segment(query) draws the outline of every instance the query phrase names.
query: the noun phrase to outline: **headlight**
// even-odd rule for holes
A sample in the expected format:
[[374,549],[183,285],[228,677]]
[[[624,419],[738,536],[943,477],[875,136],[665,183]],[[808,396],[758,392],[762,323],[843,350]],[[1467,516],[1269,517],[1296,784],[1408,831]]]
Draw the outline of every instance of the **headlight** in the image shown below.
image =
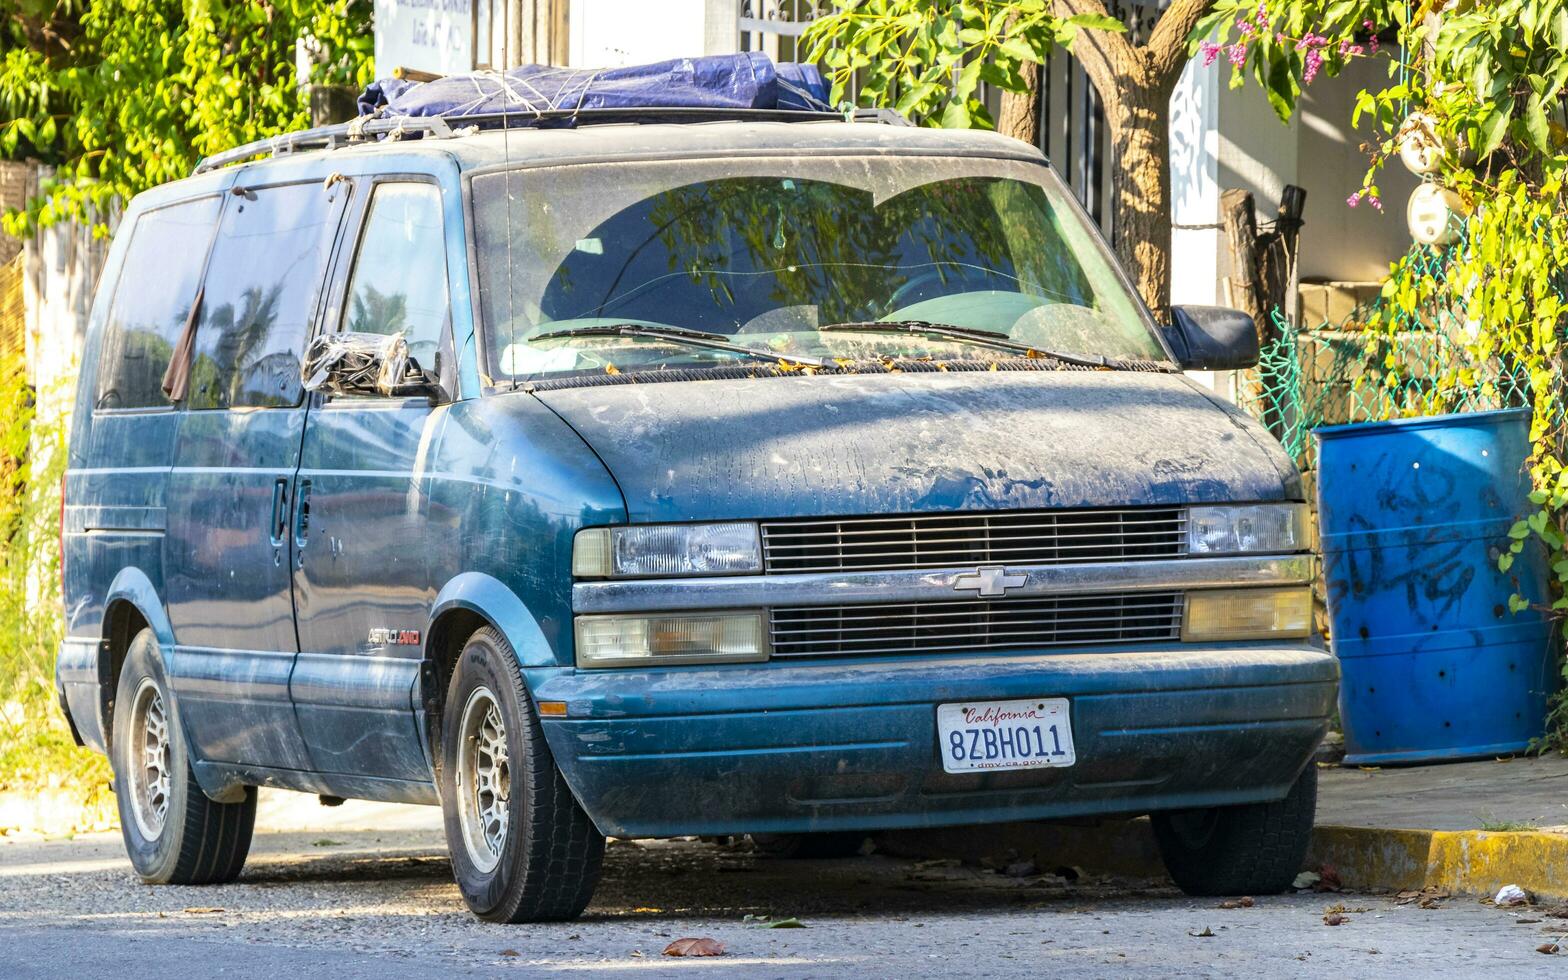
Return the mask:
[[624,578],[758,573],[763,569],[757,525],[744,522],[723,523],[683,525],[640,525],[580,530],[574,540],[572,569],[575,576]]
[[641,616],[631,615],[588,615],[576,617],[576,657],[579,668],[624,667],[679,664],[760,662],[769,658],[761,611],[731,612]]
[[1307,505],[1299,503],[1211,506],[1196,506],[1189,509],[1188,532],[1189,554],[1214,555],[1252,553],[1274,553],[1303,551],[1309,548],[1307,527],[1308,517]]
[[1188,594],[1182,633],[1183,640],[1196,641],[1302,638],[1310,635],[1313,601],[1310,585],[1284,588],[1259,588],[1195,591]]

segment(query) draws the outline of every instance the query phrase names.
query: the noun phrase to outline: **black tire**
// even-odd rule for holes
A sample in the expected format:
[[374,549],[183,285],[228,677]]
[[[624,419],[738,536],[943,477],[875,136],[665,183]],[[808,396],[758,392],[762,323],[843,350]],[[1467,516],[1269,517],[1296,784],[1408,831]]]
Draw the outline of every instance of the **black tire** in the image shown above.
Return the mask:
[[1155,814],[1151,817],[1156,841],[1167,870],[1179,888],[1190,896],[1213,896],[1275,894],[1286,891],[1302,868],[1310,842],[1315,816],[1318,777],[1315,764],[1309,763],[1285,798],[1275,802]]
[[208,798],[196,782],[184,733],[176,714],[157,641],[151,629],[143,629],[131,642],[117,685],[110,756],[123,839],[134,870],[148,884],[204,885],[231,882],[240,875],[251,843],[257,804],[255,787],[247,787],[240,803],[218,803]]
[[808,833],[752,834],[751,839],[757,852],[770,857],[781,859],[839,859],[859,856],[867,835],[856,832],[820,832]]
[[[555,764],[527,693],[514,652],[500,632],[484,627],[469,639],[453,670],[443,709],[440,786],[446,834],[454,875],[467,906],[479,917],[492,922],[511,923],[569,920],[579,915],[589,902],[600,873],[605,840],[576,801]],[[497,765],[481,764],[498,756],[484,747],[497,748],[505,744],[505,761]],[[504,730],[498,732],[488,722],[492,705]],[[505,820],[483,820],[486,813]]]

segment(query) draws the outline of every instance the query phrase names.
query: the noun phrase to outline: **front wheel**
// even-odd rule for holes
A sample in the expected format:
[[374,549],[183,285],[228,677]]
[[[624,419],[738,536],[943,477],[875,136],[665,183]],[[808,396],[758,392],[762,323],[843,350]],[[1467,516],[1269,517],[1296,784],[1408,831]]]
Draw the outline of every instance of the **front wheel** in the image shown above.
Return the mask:
[[553,761],[511,648],[501,633],[486,627],[469,639],[453,671],[443,712],[441,789],[446,835],[455,878],[468,907],[483,920],[508,923],[568,920],[580,914],[590,899],[600,872],[605,840],[576,802]]
[[208,884],[229,882],[237,878],[244,864],[252,838],[257,802],[255,787],[248,787],[240,803],[217,803],[206,797],[196,782],[183,732],[174,710],[159,648],[152,630],[144,629],[135,637],[128,650],[117,687],[111,749],[114,788],[126,850],[136,873],[148,884]]
[[1214,896],[1281,893],[1289,888],[1302,867],[1309,846],[1314,822],[1318,778],[1315,764],[1309,763],[1283,801],[1153,814],[1151,818],[1156,841],[1167,870],[1179,888],[1190,896]]

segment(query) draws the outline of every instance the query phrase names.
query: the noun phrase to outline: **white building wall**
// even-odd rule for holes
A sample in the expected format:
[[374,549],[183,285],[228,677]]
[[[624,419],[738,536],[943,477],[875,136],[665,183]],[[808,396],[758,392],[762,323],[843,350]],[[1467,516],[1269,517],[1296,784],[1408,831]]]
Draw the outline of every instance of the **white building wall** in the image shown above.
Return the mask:
[[1307,220],[1302,232],[1301,278],[1336,281],[1377,281],[1387,274],[1390,262],[1410,248],[1412,241],[1405,216],[1406,202],[1420,181],[1395,159],[1377,177],[1383,205],[1382,212],[1364,202],[1352,210],[1344,200],[1360,187],[1368,161],[1359,144],[1378,140],[1369,117],[1357,131],[1349,128],[1357,94],[1363,89],[1375,91],[1389,83],[1384,61],[1361,60],[1353,62],[1338,78],[1321,78],[1308,88],[1302,100],[1297,142],[1300,182],[1308,191]]
[[570,65],[577,67],[619,67],[697,55],[733,52],[738,49],[738,1],[728,0],[571,0],[568,17],[570,36]]
[[1219,194],[1226,189],[1241,188],[1253,192],[1260,223],[1275,218],[1283,186],[1294,183],[1307,191],[1299,273],[1304,280],[1373,281],[1382,278],[1391,262],[1410,248],[1411,240],[1404,216],[1405,203],[1419,181],[1395,161],[1379,175],[1383,211],[1364,204],[1350,209],[1345,199],[1359,188],[1368,163],[1359,143],[1374,139],[1368,120],[1360,132],[1349,129],[1357,92],[1386,83],[1382,61],[1356,61],[1336,78],[1320,77],[1304,92],[1298,113],[1287,123],[1281,123],[1260,88],[1251,80],[1241,89],[1229,89],[1230,67],[1223,59],[1209,68],[1190,62],[1172,100],[1173,219],[1178,226],[1173,261],[1173,303],[1225,302],[1223,279],[1229,272],[1223,229],[1202,227],[1219,222]]
[[1170,102],[1173,240],[1172,255],[1172,302],[1213,305],[1225,302],[1219,284],[1223,237],[1214,227],[1219,208],[1218,157],[1219,81],[1215,73],[1189,62]]

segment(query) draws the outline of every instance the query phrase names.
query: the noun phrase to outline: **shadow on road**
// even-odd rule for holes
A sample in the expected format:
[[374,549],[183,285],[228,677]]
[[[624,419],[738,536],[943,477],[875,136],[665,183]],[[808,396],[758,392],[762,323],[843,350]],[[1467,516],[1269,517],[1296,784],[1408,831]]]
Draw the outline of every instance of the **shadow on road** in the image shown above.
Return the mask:
[[[920,917],[1102,902],[1110,898],[1175,897],[1179,894],[1165,882],[1076,876],[1070,868],[1042,874],[1025,865],[1004,871],[937,861],[912,861],[879,855],[831,860],[785,860],[761,856],[742,846],[728,847],[690,841],[664,842],[611,842],[607,848],[603,876],[585,919],[741,917],[745,915],[802,917],[870,912]],[[336,885],[335,892],[348,898],[356,884],[378,893],[383,885],[403,881],[445,885],[451,881],[450,861],[439,848],[387,854],[357,852],[273,854],[258,857],[248,866],[237,887]],[[460,902],[453,886],[450,901]]]

